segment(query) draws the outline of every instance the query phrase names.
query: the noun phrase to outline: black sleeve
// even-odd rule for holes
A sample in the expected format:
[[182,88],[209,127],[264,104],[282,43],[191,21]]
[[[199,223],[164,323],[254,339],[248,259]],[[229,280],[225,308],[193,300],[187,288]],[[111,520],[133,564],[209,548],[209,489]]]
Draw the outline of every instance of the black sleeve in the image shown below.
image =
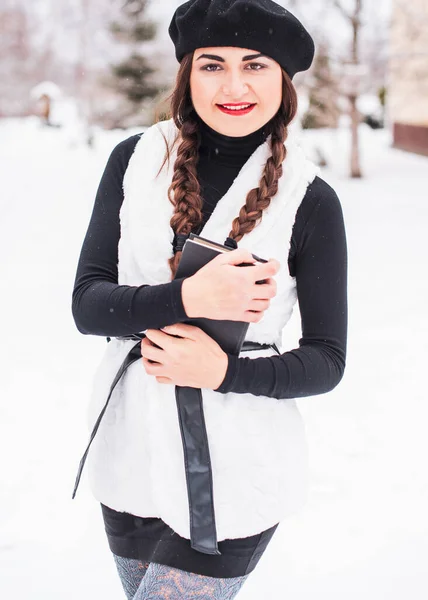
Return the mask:
[[282,399],[307,396],[325,393],[331,390],[340,382],[345,368],[347,336],[347,243],[341,204],[334,191],[322,178],[317,177],[309,187],[296,215],[296,226],[305,212],[309,213],[301,232],[293,230],[295,258],[289,262],[290,274],[296,277],[296,285],[302,325],[302,337],[297,348],[279,355],[253,358],[228,355],[228,366],[223,383],[215,390],[221,392],[249,393]]
[[157,328],[183,321],[188,318],[183,305],[181,293],[182,279],[177,279],[163,284],[134,286],[118,285],[118,246],[120,235],[119,213],[123,200],[123,177],[134,148],[142,134],[137,134],[118,144],[111,153],[100,182],[96,196],[92,214],[80,254],[72,297],[72,312],[77,328],[81,333],[105,336],[120,336],[142,331],[149,328]]

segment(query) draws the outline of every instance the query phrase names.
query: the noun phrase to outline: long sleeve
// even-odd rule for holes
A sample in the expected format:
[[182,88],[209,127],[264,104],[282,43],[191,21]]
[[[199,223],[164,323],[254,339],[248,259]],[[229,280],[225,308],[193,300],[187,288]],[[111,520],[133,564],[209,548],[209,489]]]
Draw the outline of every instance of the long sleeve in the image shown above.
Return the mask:
[[118,144],[110,155],[98,188],[92,214],[80,254],[72,297],[72,312],[77,328],[81,333],[105,336],[120,336],[142,331],[148,328],[157,328],[183,321],[188,318],[183,305],[181,291],[183,279],[177,279],[164,284],[154,285],[129,286],[118,284],[118,246],[120,235],[119,211],[123,201],[123,178],[128,162],[141,135],[137,134]]
[[[230,391],[281,398],[298,397],[324,393],[334,388],[343,376],[346,354],[347,316],[347,253],[345,232],[341,205],[333,189],[318,176],[309,187],[296,215],[288,260],[290,275],[295,276],[302,323],[302,337],[297,348],[278,356],[256,358],[228,356],[228,367],[223,381],[216,391],[223,393]],[[120,234],[119,212],[123,199],[123,176],[140,134],[119,143],[110,156],[99,185],[92,214],[80,255],[73,292],[72,310],[77,328],[83,333],[105,336],[120,336],[187,320],[181,294],[182,278],[158,285],[127,286],[118,284],[118,245]],[[236,174],[233,169],[211,164],[208,174],[210,178],[216,180],[216,188],[205,186],[207,205],[218,200]]]
[[[296,277],[296,286],[302,325],[302,337],[299,341],[299,348],[274,356],[253,358],[228,355],[228,366],[223,383],[215,390],[221,392],[249,393],[282,399],[307,396],[325,393],[331,390],[340,382],[345,368],[347,336],[347,242],[341,205],[335,191],[318,176],[308,188],[307,193],[299,208],[292,237],[297,240],[294,263],[289,261],[290,274]],[[296,230],[302,220],[303,212],[311,208],[310,213],[304,224],[301,234]]]

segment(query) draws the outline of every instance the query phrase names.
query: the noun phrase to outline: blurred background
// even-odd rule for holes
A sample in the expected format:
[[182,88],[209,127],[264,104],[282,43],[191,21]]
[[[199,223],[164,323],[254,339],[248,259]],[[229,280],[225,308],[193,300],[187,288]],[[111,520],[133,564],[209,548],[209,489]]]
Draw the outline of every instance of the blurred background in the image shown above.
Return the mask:
[[[180,1],[117,0],[107,3],[101,0],[74,0],[70,1],[34,0],[31,4],[22,0],[2,0],[0,11],[1,46],[0,119],[21,118],[37,115],[46,126],[62,128],[74,125],[90,144],[95,131],[149,125],[155,120],[155,108],[162,109],[165,94],[173,84],[177,65],[167,30],[172,13]],[[300,120],[303,128],[336,128],[349,118],[354,122],[364,122],[374,129],[388,126],[393,129],[395,146],[427,154],[425,96],[427,91],[426,56],[426,0],[413,0],[412,4],[397,0],[317,0],[291,0],[280,4],[287,5],[309,28],[317,43],[316,58],[310,71],[296,75],[295,81],[301,100]],[[352,175],[359,173],[357,156]]]
[[[292,0],[278,2],[298,16],[316,40],[316,55],[311,69],[294,77],[300,107],[294,124],[307,154],[321,167],[321,176],[337,191],[344,213],[348,245],[349,328],[347,366],[343,380],[331,393],[297,400],[306,424],[310,454],[311,484],[309,502],[301,513],[284,521],[239,596],[240,600],[271,599],[309,600],[317,599],[420,600],[428,598],[428,476],[426,466],[428,451],[425,365],[428,354],[427,214],[428,154],[428,0]],[[0,596],[17,599],[122,598],[123,593],[105,540],[100,510],[83,479],[76,500],[70,500],[77,466],[89,437],[84,416],[93,374],[106,343],[104,338],[80,335],[71,316],[71,295],[78,258],[105,163],[115,144],[167,116],[166,96],[172,87],[178,64],[166,28],[179,1],[133,0],[0,0],[0,117],[1,255],[2,377],[0,385],[0,451],[2,459],[0,494]],[[284,335],[282,352],[297,347],[301,332],[298,305]]]

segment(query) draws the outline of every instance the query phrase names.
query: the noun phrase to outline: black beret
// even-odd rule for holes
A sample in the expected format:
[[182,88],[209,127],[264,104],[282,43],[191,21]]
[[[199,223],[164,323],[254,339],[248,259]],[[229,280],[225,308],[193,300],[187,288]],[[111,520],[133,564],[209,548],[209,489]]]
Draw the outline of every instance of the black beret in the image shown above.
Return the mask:
[[286,9],[271,0],[190,0],[179,6],[174,13],[168,30],[175,47],[176,58],[180,62],[186,54],[198,48],[220,46],[232,46],[253,49],[272,58],[281,65],[291,79],[298,72],[307,70],[312,64],[315,48],[313,39],[298,19]]

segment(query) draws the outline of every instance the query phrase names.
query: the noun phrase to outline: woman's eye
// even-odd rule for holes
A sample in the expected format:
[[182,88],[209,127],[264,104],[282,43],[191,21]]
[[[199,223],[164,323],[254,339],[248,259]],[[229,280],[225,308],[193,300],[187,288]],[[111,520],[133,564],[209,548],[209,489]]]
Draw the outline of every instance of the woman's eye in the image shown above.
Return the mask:
[[266,67],[265,66],[259,63],[248,63],[247,67],[248,66],[253,67],[259,67],[261,68],[253,69],[249,69],[252,70],[261,70]]
[[220,65],[214,64],[209,64],[205,65],[205,66],[201,68],[201,70],[212,71],[210,68],[211,67],[216,67]]
[[[258,63],[247,63],[246,66],[251,68],[249,70],[257,71],[261,70],[265,68],[265,65]],[[210,72],[215,72],[220,65],[216,64],[207,64],[200,69],[203,70]]]

